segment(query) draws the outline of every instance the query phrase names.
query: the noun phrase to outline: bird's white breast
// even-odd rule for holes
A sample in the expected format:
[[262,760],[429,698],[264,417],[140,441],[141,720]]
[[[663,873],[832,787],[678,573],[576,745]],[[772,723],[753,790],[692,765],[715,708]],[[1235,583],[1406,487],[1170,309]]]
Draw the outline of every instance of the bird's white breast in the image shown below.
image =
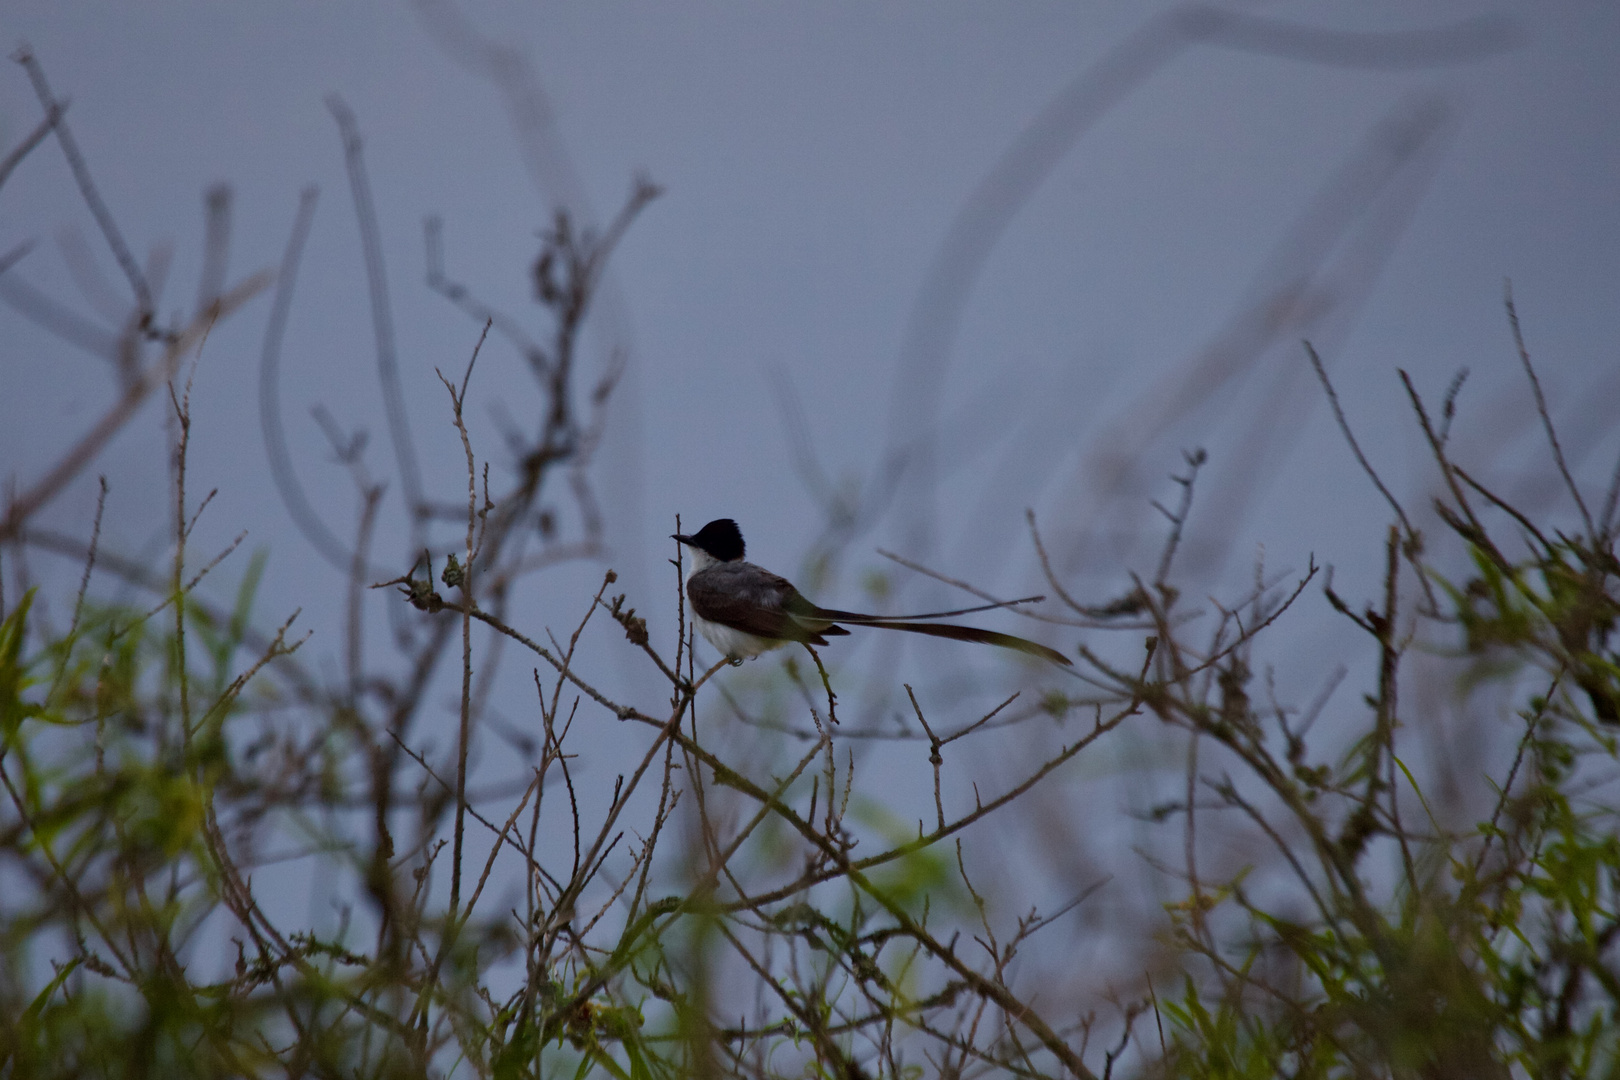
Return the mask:
[[705,639],[723,655],[732,658],[750,658],[788,643],[785,639],[772,640],[712,622],[694,614],[693,619],[695,626]]

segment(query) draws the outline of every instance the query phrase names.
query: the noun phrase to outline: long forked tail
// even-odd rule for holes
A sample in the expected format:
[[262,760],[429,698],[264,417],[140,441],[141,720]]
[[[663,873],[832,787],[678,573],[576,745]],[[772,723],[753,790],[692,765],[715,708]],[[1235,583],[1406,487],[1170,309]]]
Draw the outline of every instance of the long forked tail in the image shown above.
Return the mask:
[[877,622],[893,623],[956,617],[1044,601],[1044,594],[1011,600],[998,601],[956,610],[906,615],[875,615],[820,607],[800,598],[803,606],[801,611],[795,608],[795,614],[868,625]]
[[1072,666],[1072,661],[1054,649],[1017,636],[973,627],[948,624],[906,622],[867,618],[854,625],[898,630],[957,640],[984,643],[1016,650],[1066,666]]

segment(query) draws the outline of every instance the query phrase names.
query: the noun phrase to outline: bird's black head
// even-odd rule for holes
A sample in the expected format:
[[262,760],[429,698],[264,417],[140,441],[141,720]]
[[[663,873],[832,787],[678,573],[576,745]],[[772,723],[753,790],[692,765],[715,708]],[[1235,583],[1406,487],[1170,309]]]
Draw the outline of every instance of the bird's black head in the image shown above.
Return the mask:
[[725,562],[741,560],[745,553],[745,544],[740,529],[734,520],[727,518],[711,521],[695,534],[673,534],[673,538],[705,552],[718,561]]

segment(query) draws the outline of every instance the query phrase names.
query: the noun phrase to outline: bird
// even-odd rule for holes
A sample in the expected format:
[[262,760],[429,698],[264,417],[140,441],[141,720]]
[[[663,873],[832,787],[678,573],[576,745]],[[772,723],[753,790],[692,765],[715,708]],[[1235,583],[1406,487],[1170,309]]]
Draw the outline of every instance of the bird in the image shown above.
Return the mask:
[[957,640],[984,643],[1016,650],[1070,667],[1073,662],[1054,649],[1020,637],[969,626],[914,621],[968,613],[964,611],[911,616],[879,616],[819,607],[807,599],[786,579],[745,560],[746,545],[737,522],[725,517],[710,522],[694,534],[674,534],[670,537],[691,550],[692,562],[686,580],[686,594],[698,631],[723,655],[735,663],[796,642],[811,646],[828,645],[828,638],[850,634],[840,623],[904,631]]

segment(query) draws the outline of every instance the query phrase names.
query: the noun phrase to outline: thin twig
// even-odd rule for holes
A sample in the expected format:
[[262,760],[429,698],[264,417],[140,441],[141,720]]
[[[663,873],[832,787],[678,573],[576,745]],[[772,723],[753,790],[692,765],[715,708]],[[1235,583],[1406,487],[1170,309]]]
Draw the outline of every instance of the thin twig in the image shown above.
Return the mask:
[[280,386],[281,350],[304,248],[312,227],[319,192],[309,186],[302,191],[289,238],[276,274],[275,288],[260,355],[259,404],[261,430],[273,480],[287,512],[302,535],[330,565],[347,573],[355,554],[320,517],[311,504],[293,466],[282,414]]
[[[1096,606],[1082,604],[1066,591],[1058,579],[1039,531],[1034,510],[1026,508],[1026,518],[1040,565],[1048,583],[1061,600],[1078,614],[1089,620],[1099,620],[1096,625],[1107,626],[1117,625],[1112,617],[1123,614],[1134,614],[1138,609],[1135,598],[1127,598],[1127,602]],[[1055,621],[1035,613],[1032,617],[1046,621]],[[1094,625],[1088,622],[1079,625]]]
[[[98,554],[100,535],[108,489],[105,475],[98,477],[98,494],[90,539],[68,633],[63,641],[61,662],[46,697],[47,701],[53,700],[68,669],[77,637],[89,585]],[[4,609],[0,606],[0,617],[4,616]]]
[[1162,507],[1155,501],[1153,505],[1161,510],[1171,523],[1171,530],[1167,536],[1159,565],[1154,578],[1154,585],[1163,594],[1167,586],[1170,571],[1181,541],[1190,511],[1199,469],[1207,462],[1207,453],[1200,448],[1183,454],[1189,469],[1188,476],[1179,477],[1172,474],[1170,478],[1182,488],[1182,497],[1176,511],[1172,513]]
[[164,355],[129,385],[120,397],[67,453],[34,485],[12,501],[0,523],[0,543],[14,539],[27,519],[63,491],[74,476],[89,463],[135,413],[150,393],[173,377],[185,355],[201,342],[214,322],[232,313],[269,283],[269,274],[259,272],[232,289],[166,345]]
[[459,391],[442,373],[438,374],[450,397],[454,424],[462,444],[467,465],[468,491],[464,564],[457,579],[450,580],[450,567],[446,567],[446,584],[459,588],[468,602],[462,614],[462,678],[457,759],[455,824],[453,833],[450,905],[451,919],[459,914],[460,886],[466,805],[465,788],[471,737],[471,684],[472,680],[471,605],[475,593],[473,581],[474,567],[474,538],[477,522],[477,468],[463,414],[466,387],[489,328],[486,323],[471,356]]
[[30,152],[38,146],[51,132],[68,109],[66,103],[52,100],[47,108],[45,117],[0,161],[0,187],[4,184],[14,170]]
[[928,737],[930,745],[929,759],[933,772],[934,799],[936,806],[936,828],[942,830],[945,825],[941,791],[941,771],[943,760],[940,750],[942,743],[930,728],[917,700],[912,687],[908,684],[903,684],[915,714]]
[[13,55],[13,59],[24,67],[37,96],[48,117],[55,112],[56,117],[52,127],[81,195],[134,293],[140,329],[145,329],[155,314],[153,296],[147,280],[130,250],[93,181],[86,161],[61,113],[61,107],[51,91],[40,63],[30,47],[24,43]]
[[1303,344],[1312,367],[1323,387],[1339,427],[1359,464],[1400,520],[1404,534],[1410,539],[1416,534],[1404,510],[1383,482],[1362,451],[1346,418],[1335,390],[1315,349],[1309,341],[1304,340]]
[[325,102],[339,128],[362,245],[376,347],[378,378],[382,392],[389,432],[414,529],[420,529],[420,508],[424,505],[422,478],[411,433],[398,367],[398,356],[379,226],[363,153],[363,142],[354,113],[340,96],[332,93]]
[[1597,533],[1592,517],[1567,465],[1554,425],[1549,414],[1540,382],[1527,349],[1513,297],[1511,280],[1504,280],[1504,302],[1516,348],[1523,367],[1531,384],[1538,414],[1544,429],[1560,475],[1578,507],[1589,537],[1595,541]]

